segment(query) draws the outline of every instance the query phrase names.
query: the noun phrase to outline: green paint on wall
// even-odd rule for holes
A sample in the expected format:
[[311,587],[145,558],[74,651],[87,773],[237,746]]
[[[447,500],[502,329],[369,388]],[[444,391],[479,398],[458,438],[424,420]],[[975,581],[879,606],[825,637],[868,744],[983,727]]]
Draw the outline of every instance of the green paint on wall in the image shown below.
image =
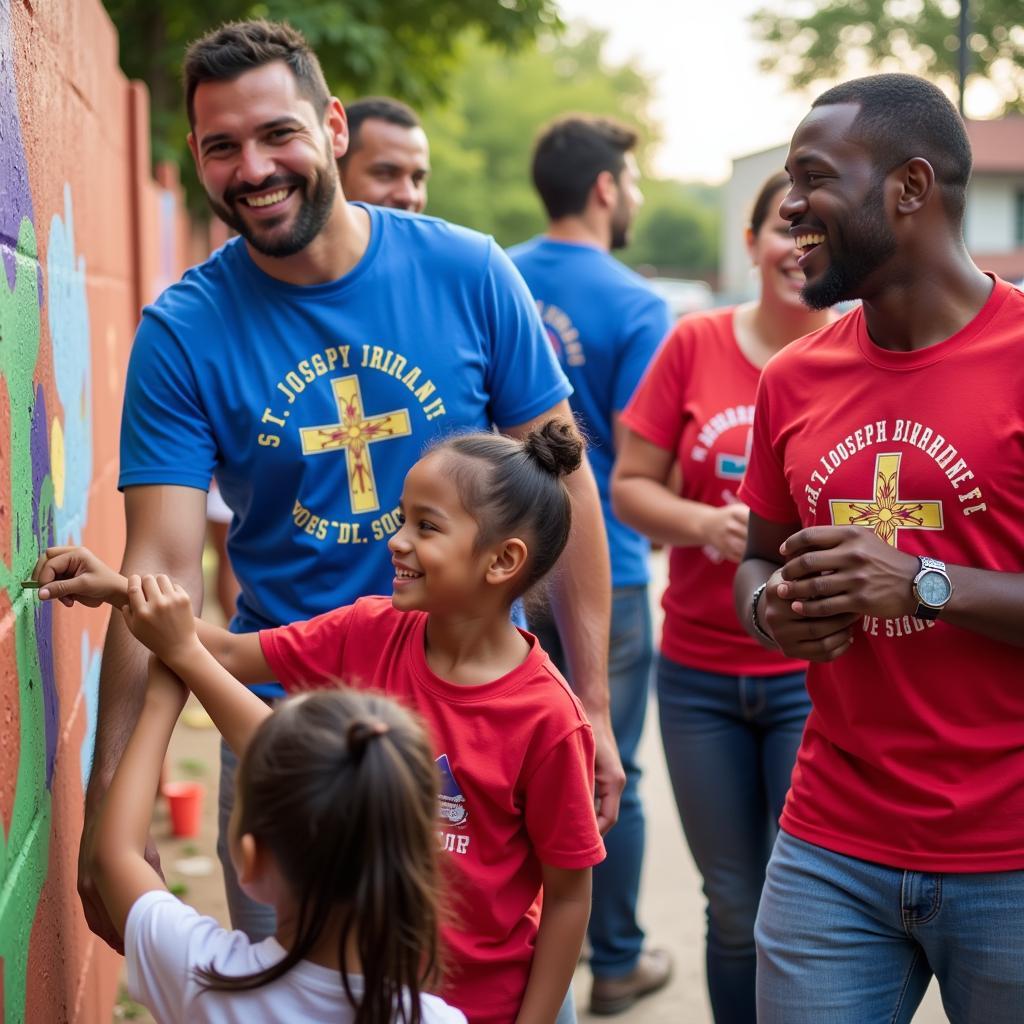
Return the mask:
[[[47,749],[43,679],[34,594],[22,592],[19,583],[30,574],[53,519],[53,491],[47,445],[33,440],[33,408],[38,383],[36,375],[40,344],[40,315],[36,234],[31,220],[23,219],[19,228],[14,289],[0,274],[0,401],[8,402],[10,423],[9,465],[10,479],[11,552],[0,552],[0,588],[8,594],[13,608],[19,703],[20,747],[15,794],[9,834],[0,839],[0,957],[3,961],[3,999],[5,1024],[23,1021],[25,1014],[26,976],[30,935],[48,865],[52,802],[46,783]],[[33,494],[39,481],[38,508]]]

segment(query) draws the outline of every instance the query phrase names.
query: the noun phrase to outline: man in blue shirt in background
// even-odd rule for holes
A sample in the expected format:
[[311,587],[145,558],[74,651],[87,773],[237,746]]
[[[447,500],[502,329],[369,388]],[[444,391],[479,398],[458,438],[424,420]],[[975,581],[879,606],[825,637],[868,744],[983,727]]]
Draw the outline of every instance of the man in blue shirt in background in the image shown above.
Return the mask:
[[[607,859],[594,870],[593,906],[589,928],[593,982],[590,1012],[615,1015],[668,982],[673,964],[666,950],[643,949],[644,934],[635,917],[644,846],[644,815],[638,792],[637,750],[644,723],[653,650],[648,594],[648,541],[614,517],[608,484],[615,456],[618,419],[669,326],[669,310],[640,277],[613,258],[609,251],[625,247],[642,196],[637,185],[639,174],[633,151],[637,133],[608,119],[573,116],[556,121],[541,134],[533,154],[532,179],[550,218],[547,233],[509,251],[535,298],[549,337],[574,390],[569,402],[591,442],[589,454],[599,488],[610,550],[613,596],[609,660],[612,723],[627,779],[616,827],[606,836]],[[552,622],[538,619],[530,623],[563,671],[567,669]]]

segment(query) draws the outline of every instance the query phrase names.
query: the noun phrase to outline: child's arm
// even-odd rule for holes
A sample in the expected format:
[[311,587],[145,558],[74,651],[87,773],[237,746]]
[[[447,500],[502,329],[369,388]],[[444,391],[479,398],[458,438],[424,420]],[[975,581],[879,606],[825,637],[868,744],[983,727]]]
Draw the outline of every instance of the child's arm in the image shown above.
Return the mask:
[[241,756],[258,726],[271,712],[266,705],[220,664],[199,639],[188,593],[164,575],[152,576],[130,576],[127,587],[128,603],[124,610],[125,619],[131,632],[183,680],[204,706],[222,735],[237,756]]
[[168,670],[155,659],[151,659],[148,684],[141,713],[102,804],[95,845],[96,879],[101,897],[118,935],[123,938],[128,913],[137,899],[148,891],[166,888],[162,878],[144,858],[155,796],[159,788],[161,768],[173,728],[187,697],[187,692]]
[[528,982],[515,1024],[553,1024],[568,992],[585,935],[591,907],[591,869],[562,869],[542,864],[543,900],[538,933]]
[[[50,547],[40,558],[32,575],[40,583],[39,596],[41,600],[59,600],[68,607],[77,601],[92,608],[106,602],[123,610],[127,604],[127,579],[109,567],[85,547]],[[195,617],[195,631],[203,645],[232,676],[246,683],[271,682],[275,678],[264,657],[257,633],[234,634]]]

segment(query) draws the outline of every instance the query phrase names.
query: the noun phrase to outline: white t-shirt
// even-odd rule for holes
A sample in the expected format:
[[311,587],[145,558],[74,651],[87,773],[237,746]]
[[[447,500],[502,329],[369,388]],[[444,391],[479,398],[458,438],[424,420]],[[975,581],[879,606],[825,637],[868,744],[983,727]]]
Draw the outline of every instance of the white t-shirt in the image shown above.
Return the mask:
[[[145,1005],[161,1024],[248,1024],[258,1021],[317,1022],[348,1024],[355,1018],[336,970],[302,960],[279,980],[254,990],[236,993],[204,991],[194,977],[193,968],[213,963],[221,973],[242,975],[266,968],[284,957],[286,951],[273,937],[254,944],[243,933],[222,928],[214,918],[203,916],[164,890],[153,890],[138,898],[128,914],[125,933],[127,988],[132,998]],[[420,996],[424,1024],[466,1024],[465,1016],[435,995]],[[362,977],[348,976],[355,997],[362,993]]]

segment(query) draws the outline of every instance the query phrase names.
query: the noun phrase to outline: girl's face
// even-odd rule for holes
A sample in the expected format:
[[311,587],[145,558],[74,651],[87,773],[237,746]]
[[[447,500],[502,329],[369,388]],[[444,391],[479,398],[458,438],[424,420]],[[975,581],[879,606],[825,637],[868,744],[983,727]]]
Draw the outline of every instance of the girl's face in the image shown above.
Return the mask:
[[797,264],[798,253],[789,232],[790,224],[779,215],[779,206],[788,189],[783,187],[769,201],[769,212],[756,235],[748,231],[748,247],[752,261],[760,272],[762,301],[778,303],[795,308],[807,309],[800,299],[800,292],[805,282],[804,274]]
[[388,542],[395,571],[392,600],[394,608],[405,611],[416,609],[435,613],[477,609],[489,558],[489,552],[475,550],[478,534],[477,523],[461,503],[457,488],[444,463],[457,455],[435,451],[416,463],[406,475],[401,502],[404,523]]

